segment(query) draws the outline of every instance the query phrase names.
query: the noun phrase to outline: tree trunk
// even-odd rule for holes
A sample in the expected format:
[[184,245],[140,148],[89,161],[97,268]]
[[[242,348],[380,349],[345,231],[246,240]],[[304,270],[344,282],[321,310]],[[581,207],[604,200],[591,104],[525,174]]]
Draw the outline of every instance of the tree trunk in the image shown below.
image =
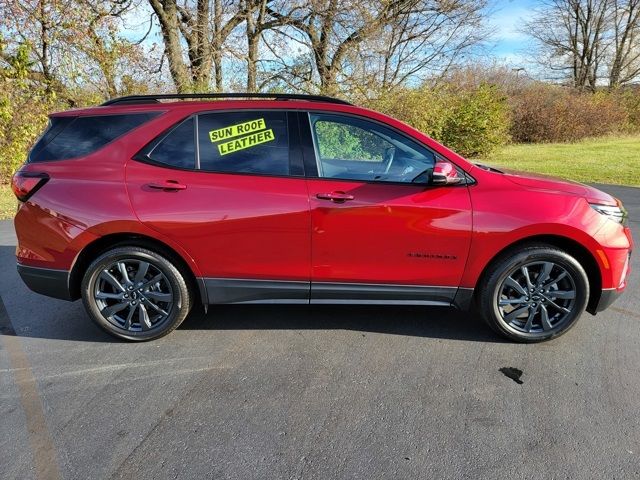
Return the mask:
[[338,87],[336,81],[337,73],[336,69],[329,66],[323,65],[321,68],[320,77],[321,81],[320,90],[323,95],[333,96],[337,95],[338,91]]
[[209,15],[210,13],[208,0],[197,0],[196,22],[192,31],[193,41],[195,45],[195,55],[192,61],[192,73],[194,88],[196,90],[209,90],[211,74],[211,46],[209,38]]
[[179,30],[177,5],[175,0],[163,0],[162,3],[158,0],[150,0],[151,5],[159,20],[165,48],[165,53],[168,61],[170,73],[178,93],[189,93],[193,88],[188,69],[183,60]]
[[223,87],[222,60],[222,51],[221,53],[222,45],[221,37],[222,25],[222,18],[223,14],[222,7],[222,0],[214,0],[214,30],[213,53],[213,62],[215,73],[215,90],[219,92]]
[[637,38],[640,33],[640,0],[613,0],[613,36],[614,40],[612,44],[614,50],[612,62],[609,71],[609,88],[616,88],[636,79],[640,72],[640,40]]
[[42,0],[40,3],[40,8],[41,44],[41,61],[42,71],[46,84],[45,91],[46,89],[47,94],[52,94],[52,89],[53,77],[51,71],[49,50],[50,46],[49,41],[49,24],[50,20],[46,10],[46,1]]
[[252,32],[251,33],[248,27],[247,32],[247,42],[248,46],[247,59],[247,92],[257,92],[257,66],[258,56],[260,37],[260,33]]

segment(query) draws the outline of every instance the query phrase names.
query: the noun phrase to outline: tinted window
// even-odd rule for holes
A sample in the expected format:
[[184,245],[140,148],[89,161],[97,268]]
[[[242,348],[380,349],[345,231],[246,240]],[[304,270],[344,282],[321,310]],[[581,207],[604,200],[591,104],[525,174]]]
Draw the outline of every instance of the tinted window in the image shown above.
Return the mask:
[[30,155],[30,161],[38,157],[41,151],[63,130],[77,118],[75,117],[68,117],[51,117],[47,128],[31,150]]
[[311,126],[316,154],[319,177],[372,181],[404,182],[409,183],[414,181],[423,183],[427,180],[435,162],[435,155],[425,147],[391,129],[376,123],[353,117],[329,114],[315,114],[310,114]]
[[34,162],[65,159],[83,156],[90,154],[117,138],[144,123],[159,114],[159,111],[139,114],[68,117],[61,117],[59,121],[54,117],[49,129],[38,142],[33,149],[30,155],[29,161]]
[[207,171],[289,175],[289,144],[286,112],[270,112],[250,111],[239,112],[202,114],[198,118],[198,128],[200,168]]
[[189,118],[168,133],[147,155],[153,161],[181,168],[195,168],[195,150],[193,118]]

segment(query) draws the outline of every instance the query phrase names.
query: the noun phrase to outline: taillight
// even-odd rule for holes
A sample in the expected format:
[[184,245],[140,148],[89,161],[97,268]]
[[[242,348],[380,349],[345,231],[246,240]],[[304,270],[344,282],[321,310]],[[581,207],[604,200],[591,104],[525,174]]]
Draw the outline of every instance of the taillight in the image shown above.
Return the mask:
[[49,180],[49,175],[45,173],[25,172],[18,171],[13,175],[11,184],[13,192],[19,201],[24,202],[27,200]]

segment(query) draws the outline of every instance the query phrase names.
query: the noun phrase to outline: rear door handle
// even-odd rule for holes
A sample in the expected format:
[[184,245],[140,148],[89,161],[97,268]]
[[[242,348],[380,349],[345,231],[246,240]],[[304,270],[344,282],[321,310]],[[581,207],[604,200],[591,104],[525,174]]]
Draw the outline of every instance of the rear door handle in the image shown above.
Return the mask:
[[329,193],[320,193],[316,194],[316,198],[323,200],[327,200],[331,201],[335,203],[343,203],[350,200],[354,200],[354,196],[341,191],[334,191]]
[[169,191],[185,190],[187,187],[187,185],[179,183],[178,181],[172,180],[167,180],[163,182],[156,182],[147,184],[148,187],[154,189]]

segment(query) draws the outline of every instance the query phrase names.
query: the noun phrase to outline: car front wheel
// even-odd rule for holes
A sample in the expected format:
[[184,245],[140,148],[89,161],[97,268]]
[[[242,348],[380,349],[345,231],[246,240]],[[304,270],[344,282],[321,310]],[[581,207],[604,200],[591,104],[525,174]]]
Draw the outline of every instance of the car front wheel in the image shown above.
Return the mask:
[[577,260],[565,252],[553,246],[540,244],[534,245],[511,251],[497,259],[489,268],[484,278],[484,288],[478,294],[478,303],[481,314],[490,327],[500,334],[512,340],[531,343],[548,340],[563,334],[575,324],[586,308],[589,296],[589,284],[586,272]]
[[81,287],[83,302],[90,316],[95,323],[110,334],[123,339],[138,341],[152,340],[167,334],[179,326],[187,315],[192,305],[192,297],[184,277],[180,270],[164,257],[150,250],[134,246],[121,246],[108,251],[99,256],[88,268],[84,276]]

